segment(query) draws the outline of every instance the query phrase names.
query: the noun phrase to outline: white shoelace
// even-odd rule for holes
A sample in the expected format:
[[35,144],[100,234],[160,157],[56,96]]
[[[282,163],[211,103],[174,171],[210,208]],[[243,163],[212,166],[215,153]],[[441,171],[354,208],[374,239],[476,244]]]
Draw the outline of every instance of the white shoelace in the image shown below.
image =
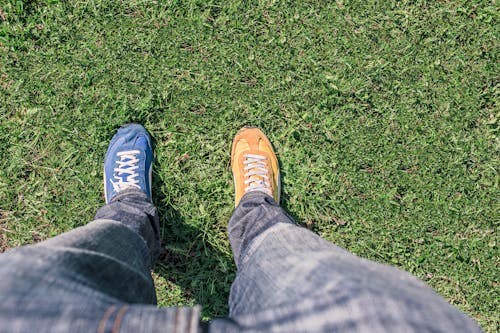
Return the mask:
[[[129,151],[118,152],[117,155],[121,160],[117,161],[118,167],[114,169],[114,178],[118,181],[109,180],[112,184],[115,191],[119,192],[128,188],[134,187],[140,189],[139,182],[136,178],[140,175],[134,171],[140,167],[136,164],[140,160],[135,156],[141,153],[139,150],[133,150]],[[124,177],[121,176],[125,174],[126,175],[128,174],[124,182]]]
[[254,191],[259,191],[272,195],[271,185],[269,179],[269,174],[268,167],[266,162],[267,158],[265,156],[253,154],[245,154],[244,169],[246,172],[244,176],[245,178],[244,184],[249,186],[244,188],[245,192]]

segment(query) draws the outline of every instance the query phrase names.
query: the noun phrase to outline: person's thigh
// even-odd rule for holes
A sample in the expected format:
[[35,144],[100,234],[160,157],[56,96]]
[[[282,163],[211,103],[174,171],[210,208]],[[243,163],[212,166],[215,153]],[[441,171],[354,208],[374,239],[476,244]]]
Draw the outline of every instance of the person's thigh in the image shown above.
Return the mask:
[[0,305],[0,322],[9,324],[13,331],[28,331],[20,328],[43,326],[48,331],[54,330],[54,326],[75,325],[85,322],[90,330],[112,305],[120,306],[126,303],[137,303],[156,304],[154,285],[149,270],[149,251],[143,239],[129,228],[118,222],[105,220],[97,220],[87,225],[38,244],[16,248],[0,255],[0,294],[2,298]]

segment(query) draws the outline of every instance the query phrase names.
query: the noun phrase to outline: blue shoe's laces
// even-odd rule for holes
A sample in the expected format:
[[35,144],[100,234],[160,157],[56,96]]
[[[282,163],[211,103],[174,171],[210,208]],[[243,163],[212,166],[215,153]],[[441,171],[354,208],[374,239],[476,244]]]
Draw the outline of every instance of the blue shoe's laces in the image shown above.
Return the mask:
[[140,180],[136,178],[139,177],[139,173],[135,172],[139,167],[138,163],[140,160],[136,157],[141,152],[138,150],[132,150],[128,151],[123,151],[116,154],[121,160],[116,161],[118,167],[114,169],[114,177],[116,181],[110,180],[115,192],[119,192],[129,188],[136,188],[140,189],[139,184]]
[[260,191],[272,196],[272,189],[271,185],[269,181],[269,167],[266,162],[268,160],[265,156],[254,154],[244,154],[245,159],[243,163],[244,163],[245,179],[244,184],[248,186],[244,188],[245,192]]

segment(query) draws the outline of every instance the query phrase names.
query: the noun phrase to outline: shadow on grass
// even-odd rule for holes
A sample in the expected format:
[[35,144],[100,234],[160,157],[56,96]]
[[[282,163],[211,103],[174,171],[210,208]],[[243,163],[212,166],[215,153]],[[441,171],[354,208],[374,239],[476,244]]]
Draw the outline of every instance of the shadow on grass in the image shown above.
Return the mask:
[[[185,223],[181,215],[170,205],[165,205],[166,200],[162,192],[152,190],[155,194],[154,202],[159,212],[160,218],[160,228],[163,232],[162,243],[162,252],[154,270],[160,276],[182,288],[182,296],[173,298],[187,300],[194,299],[195,303],[203,306],[202,318],[212,318],[228,315],[228,300],[231,284],[236,274],[236,268],[232,258],[212,247],[208,242],[204,240],[202,231]],[[153,189],[159,189],[163,186],[158,176],[153,176]],[[171,306],[188,304],[168,304]],[[157,294],[163,292],[158,290]]]
[[[174,295],[172,302],[168,302],[168,306],[183,305],[187,304],[176,304],[175,301],[192,300],[203,307],[202,315],[205,319],[224,316],[228,315],[228,299],[231,285],[236,275],[236,268],[233,258],[213,247],[209,242],[204,239],[204,231],[190,225],[186,223],[180,213],[171,206],[161,190],[164,185],[158,175],[153,174],[153,193],[155,193],[154,202],[158,210],[160,218],[160,227],[162,231],[162,247],[163,251],[155,267],[155,271],[158,275],[180,287],[183,291],[180,297]],[[288,205],[289,199],[282,187],[282,206],[293,219],[299,224],[306,226],[296,215],[291,212]],[[154,169],[159,170],[159,165],[155,163]],[[158,293],[163,292],[167,294],[172,291],[158,291]]]
[[313,226],[309,225],[305,223],[294,213],[289,204],[290,200],[290,198],[287,193],[286,189],[286,185],[283,181],[284,178],[286,178],[286,173],[282,167],[282,163],[280,159],[278,159],[279,166],[280,170],[281,182],[280,205],[285,211],[297,224],[310,230],[314,231]]

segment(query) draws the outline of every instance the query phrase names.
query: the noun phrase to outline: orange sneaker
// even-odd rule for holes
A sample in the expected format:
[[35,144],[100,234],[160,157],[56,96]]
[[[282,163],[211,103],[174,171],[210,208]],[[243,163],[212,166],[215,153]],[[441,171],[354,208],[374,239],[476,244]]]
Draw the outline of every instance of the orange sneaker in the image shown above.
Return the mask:
[[273,197],[275,201],[279,203],[280,199],[280,175],[278,161],[274,151],[270,142],[264,133],[257,128],[253,127],[243,127],[236,135],[232,143],[231,162],[235,188],[235,206],[238,206],[241,199],[246,193],[254,191],[259,191],[267,194]]

